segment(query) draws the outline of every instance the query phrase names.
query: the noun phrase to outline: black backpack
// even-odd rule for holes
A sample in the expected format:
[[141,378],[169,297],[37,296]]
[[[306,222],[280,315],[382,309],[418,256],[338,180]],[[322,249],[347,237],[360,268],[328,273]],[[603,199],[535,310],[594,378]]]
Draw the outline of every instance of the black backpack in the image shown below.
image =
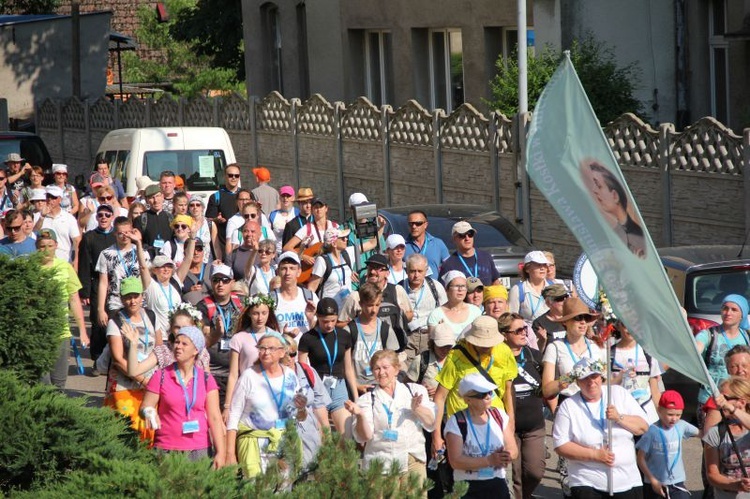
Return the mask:
[[398,305],[396,286],[390,283],[387,283],[382,295],[382,302],[377,316],[389,324],[395,334],[399,344],[398,352],[403,351],[406,347],[408,342],[405,327],[406,321],[403,313]]
[[323,259],[325,263],[325,270],[318,287],[316,293],[319,298],[322,298],[323,289],[324,285],[327,281],[331,274],[334,269],[342,268],[347,265],[353,272],[353,269],[348,251],[343,251],[342,253],[343,263],[334,266],[330,254],[323,255]]

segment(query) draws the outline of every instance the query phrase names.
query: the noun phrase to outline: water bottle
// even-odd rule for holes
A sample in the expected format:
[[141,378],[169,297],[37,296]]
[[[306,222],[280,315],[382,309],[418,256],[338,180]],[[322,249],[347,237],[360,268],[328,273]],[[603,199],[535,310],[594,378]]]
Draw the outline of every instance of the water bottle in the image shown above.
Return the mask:
[[632,358],[627,359],[627,370],[623,373],[623,377],[622,386],[629,391],[631,391],[636,388],[636,382],[635,377],[631,377],[635,370],[636,369],[635,364]]
[[432,458],[429,462],[428,465],[428,469],[433,471],[437,470],[438,466],[444,459],[444,453],[445,453],[444,449],[441,449],[437,451],[437,456]]

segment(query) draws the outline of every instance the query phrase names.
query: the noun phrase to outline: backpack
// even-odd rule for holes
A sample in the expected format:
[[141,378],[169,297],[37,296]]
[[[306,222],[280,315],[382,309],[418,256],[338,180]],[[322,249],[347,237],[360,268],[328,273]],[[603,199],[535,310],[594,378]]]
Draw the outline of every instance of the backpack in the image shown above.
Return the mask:
[[322,298],[324,284],[328,279],[334,269],[342,268],[347,265],[353,272],[353,269],[348,251],[343,251],[342,255],[343,263],[334,266],[332,259],[329,254],[323,255],[323,259],[325,263],[325,270],[320,282],[320,284],[316,292],[319,298]]
[[[708,329],[710,335],[709,342],[706,346],[702,353],[703,359],[706,366],[708,366],[710,361],[713,346],[715,344],[717,335],[720,330],[720,326],[715,326]],[[748,341],[747,332],[740,328],[740,334],[744,339],[746,344],[750,345]]]
[[[380,337],[382,348],[383,349],[387,348],[386,347],[390,329],[384,320],[380,320]],[[358,330],[355,319],[348,323],[348,327],[352,338],[352,352],[359,337]]]
[[[141,224],[141,229],[140,229],[142,234],[145,234],[147,225],[148,225],[148,213],[149,212],[145,211],[141,214],[140,220]],[[166,212],[168,216],[170,227],[174,216],[171,212]]]
[[[433,297],[436,305],[439,306],[440,304],[438,293],[435,283],[433,279],[429,277],[425,277],[425,283],[427,283]],[[398,284],[402,287],[408,292],[409,288],[408,287],[408,279],[404,279]]]
[[305,363],[299,362],[298,364],[302,369],[309,384],[312,389],[315,385],[315,376],[312,367]]
[[[519,281],[515,284],[518,288],[519,292],[519,307],[524,303],[525,297],[525,291],[523,285],[523,281]],[[546,279],[546,285],[549,286],[555,284],[554,280]]]
[[[155,312],[149,309],[144,308],[142,309],[146,314],[146,316],[151,323],[151,325],[155,330],[156,324],[156,317]],[[110,318],[114,321],[118,328],[122,328],[123,322],[123,316],[119,310]]]
[[[640,349],[643,351],[648,367],[649,365],[649,371],[645,372],[638,371],[636,365],[636,374],[641,375],[650,375],[651,361],[651,356],[642,348]],[[614,367],[617,344],[614,344],[610,349],[610,356],[612,367]],[[637,344],[635,348],[638,348]]]
[[[455,414],[457,424],[461,433],[463,442],[466,442],[467,432],[467,422],[468,410],[462,410]],[[489,409],[489,413],[499,426],[502,432],[504,429],[502,418],[502,416],[498,408],[491,406]]]
[[397,294],[395,284],[387,283],[382,295],[382,302],[377,316],[389,324],[393,330],[399,343],[399,348],[397,352],[403,351],[407,345],[407,335],[404,328],[405,320],[403,313],[397,304]]
[[425,375],[428,367],[429,363],[430,350],[426,350],[420,354],[420,362],[418,376],[416,382],[418,384],[422,384]]
[[[215,300],[210,296],[206,296],[203,300],[207,310],[208,322],[210,323],[212,322],[217,311],[217,306]],[[240,297],[235,292],[231,292],[230,296],[230,300],[238,310],[242,310],[243,308],[242,302]]]

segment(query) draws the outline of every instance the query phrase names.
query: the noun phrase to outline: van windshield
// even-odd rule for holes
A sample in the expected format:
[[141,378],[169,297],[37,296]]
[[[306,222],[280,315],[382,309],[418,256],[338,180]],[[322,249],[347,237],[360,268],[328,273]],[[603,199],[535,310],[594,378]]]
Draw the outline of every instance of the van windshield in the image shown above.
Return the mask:
[[224,169],[226,165],[226,159],[222,150],[176,150],[172,151],[151,151],[144,153],[143,165],[144,175],[148,175],[152,180],[158,181],[162,171],[171,171],[183,178],[188,191],[214,191],[220,187]]
[[688,283],[686,295],[686,308],[688,313],[711,314],[719,315],[724,297],[729,294],[739,294],[746,297],[750,286],[750,270],[746,267],[738,267],[736,268],[717,269],[713,271],[696,273],[692,277],[692,281]]

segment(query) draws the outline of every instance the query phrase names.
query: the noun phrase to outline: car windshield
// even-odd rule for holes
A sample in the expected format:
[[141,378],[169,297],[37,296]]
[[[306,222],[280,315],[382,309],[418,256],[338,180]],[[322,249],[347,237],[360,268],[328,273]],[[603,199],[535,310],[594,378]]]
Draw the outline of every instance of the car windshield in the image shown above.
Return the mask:
[[224,152],[220,150],[174,150],[172,151],[152,151],[144,153],[144,174],[149,176],[153,180],[158,181],[162,171],[171,171],[178,175],[182,176],[185,181],[187,191],[212,191],[217,189],[224,183],[223,174],[226,163]]
[[691,314],[719,314],[724,297],[729,294],[739,294],[747,297],[747,292],[750,287],[750,270],[746,267],[737,267],[739,268],[721,269],[708,273],[698,273],[693,276],[691,285],[687,287],[688,291],[686,298],[686,311]]
[[10,140],[0,140],[0,157],[4,158],[11,153],[17,153],[21,155],[25,161],[34,166],[44,166],[50,163],[48,155],[41,145],[39,139],[23,138],[24,139],[14,138]]

